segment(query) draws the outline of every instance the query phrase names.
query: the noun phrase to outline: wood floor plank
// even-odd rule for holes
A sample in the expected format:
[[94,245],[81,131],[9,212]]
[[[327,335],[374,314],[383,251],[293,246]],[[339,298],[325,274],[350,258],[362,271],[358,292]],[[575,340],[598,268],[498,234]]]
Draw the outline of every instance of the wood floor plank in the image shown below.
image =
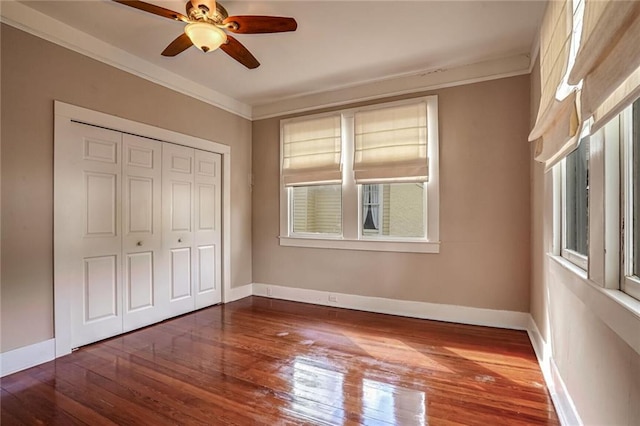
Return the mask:
[[107,424],[342,425],[559,425],[558,420],[526,332],[413,319],[254,297],[223,305],[209,308],[85,347],[56,360],[2,379],[1,424]]

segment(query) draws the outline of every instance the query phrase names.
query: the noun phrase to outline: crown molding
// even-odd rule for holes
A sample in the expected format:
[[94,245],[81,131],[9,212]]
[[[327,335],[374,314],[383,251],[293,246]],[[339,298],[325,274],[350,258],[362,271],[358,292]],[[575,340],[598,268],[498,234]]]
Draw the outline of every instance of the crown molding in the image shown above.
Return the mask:
[[0,22],[11,26],[94,59],[204,102],[250,120],[252,115],[252,107],[228,96],[185,78],[109,44],[99,39],[52,18],[40,12],[14,0],[1,0],[2,6],[0,10]]
[[301,94],[260,105],[252,106],[174,73],[50,17],[15,0],[0,0],[0,22],[11,26],[86,56],[242,117],[251,120],[263,119],[391,97],[492,80],[530,73],[539,44],[537,38],[533,43],[531,53],[441,69],[417,71],[365,82],[359,82],[326,90]]
[[530,49],[529,58],[530,58],[529,73],[531,73],[535,64],[537,57],[540,52],[540,25],[538,25],[538,29],[536,33]]
[[384,79],[335,88],[331,90],[300,95],[266,104],[253,106],[253,120],[263,119],[362,102],[395,96],[475,83],[520,75],[528,74],[531,60],[528,53],[509,57],[485,61],[471,64],[436,70],[414,72],[410,74],[399,75]]

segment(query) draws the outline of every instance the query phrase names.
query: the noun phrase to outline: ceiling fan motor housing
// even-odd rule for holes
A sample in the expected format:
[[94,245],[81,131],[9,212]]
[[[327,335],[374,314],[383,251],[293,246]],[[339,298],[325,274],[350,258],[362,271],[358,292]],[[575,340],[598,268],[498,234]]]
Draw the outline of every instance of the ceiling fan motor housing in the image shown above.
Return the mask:
[[220,25],[228,17],[228,13],[222,5],[213,0],[191,0],[186,3],[186,13],[190,20],[197,21],[207,21]]

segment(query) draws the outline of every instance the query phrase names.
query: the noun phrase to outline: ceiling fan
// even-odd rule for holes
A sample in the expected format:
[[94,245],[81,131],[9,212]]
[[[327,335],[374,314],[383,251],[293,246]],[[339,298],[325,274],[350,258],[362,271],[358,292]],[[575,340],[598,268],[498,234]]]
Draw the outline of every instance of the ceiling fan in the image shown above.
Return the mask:
[[186,2],[186,16],[165,8],[141,1],[131,0],[112,0],[114,1],[156,15],[186,23],[184,32],[168,45],[162,53],[163,56],[175,56],[193,45],[205,53],[219,48],[249,69],[257,68],[260,64],[247,48],[225,31],[241,34],[273,33],[293,31],[297,30],[297,23],[294,18],[269,16],[229,16],[225,8],[214,0],[191,0]]

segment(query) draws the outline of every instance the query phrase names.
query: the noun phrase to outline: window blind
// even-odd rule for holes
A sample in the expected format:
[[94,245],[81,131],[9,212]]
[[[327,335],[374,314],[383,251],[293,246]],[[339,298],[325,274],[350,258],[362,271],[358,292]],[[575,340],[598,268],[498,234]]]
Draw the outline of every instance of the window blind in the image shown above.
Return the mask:
[[574,65],[569,76],[569,83],[583,82],[581,111],[585,118],[594,115],[594,124],[591,129],[595,131],[632,102],[639,93],[640,80],[638,76],[640,64],[640,51],[638,47],[640,38],[640,1],[586,0],[582,40]]
[[292,121],[284,123],[282,128],[283,146],[283,155],[282,174],[285,186],[294,186],[337,183],[342,182],[341,161],[341,115],[333,115],[324,117]]
[[354,161],[353,169],[356,183],[373,182],[424,182],[428,180],[427,143],[427,123],[426,106],[424,102],[407,104],[379,109],[359,111],[354,114],[355,138]]
[[529,136],[529,141],[536,141],[535,159],[545,164],[548,169],[577,147],[580,124],[580,118],[577,106],[579,99],[575,88],[566,85],[566,78],[571,59],[572,48],[571,44],[574,31],[574,12],[578,12],[580,3],[569,0],[549,1],[543,20],[540,32],[540,45],[541,99],[536,122]]

